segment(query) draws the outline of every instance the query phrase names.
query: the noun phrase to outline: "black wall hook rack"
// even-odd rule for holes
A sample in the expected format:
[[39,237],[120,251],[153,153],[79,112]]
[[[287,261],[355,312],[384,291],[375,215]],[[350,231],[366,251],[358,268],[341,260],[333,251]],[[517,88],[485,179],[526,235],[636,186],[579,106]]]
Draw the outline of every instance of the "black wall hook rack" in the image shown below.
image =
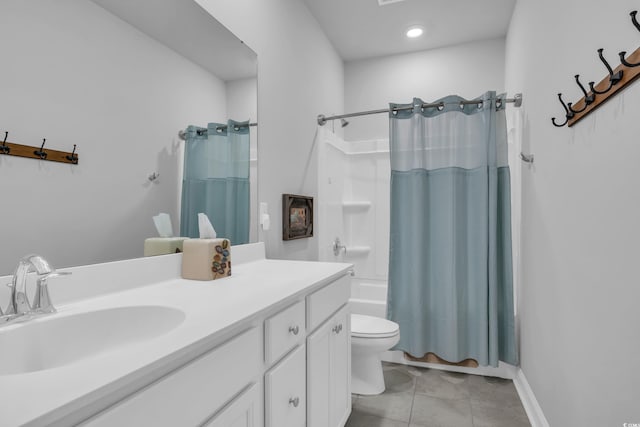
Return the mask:
[[[608,75],[596,84],[595,82],[588,82],[590,91],[588,93],[579,80],[579,75],[575,75],[575,79],[584,96],[575,103],[568,102],[566,105],[562,99],[562,94],[558,94],[559,100],[565,111],[565,121],[561,124],[557,123],[555,117],[552,120],[552,124],[557,127],[562,127],[566,125],[570,127],[574,125],[625,87],[640,77],[640,64],[640,47],[627,57],[627,51],[619,52],[620,64],[614,70],[605,58],[602,49],[597,50],[600,59],[608,71]],[[640,31],[640,24],[636,17],[638,11],[634,11],[630,13],[632,24]]]
[[29,158],[40,160],[59,162],[77,165],[78,163],[78,155],[75,153],[76,145],[75,145],[72,153],[45,148],[46,138],[44,138],[40,146],[32,146],[19,144],[7,141],[9,131],[5,131],[5,135],[4,139],[0,145],[0,155],[5,155]]

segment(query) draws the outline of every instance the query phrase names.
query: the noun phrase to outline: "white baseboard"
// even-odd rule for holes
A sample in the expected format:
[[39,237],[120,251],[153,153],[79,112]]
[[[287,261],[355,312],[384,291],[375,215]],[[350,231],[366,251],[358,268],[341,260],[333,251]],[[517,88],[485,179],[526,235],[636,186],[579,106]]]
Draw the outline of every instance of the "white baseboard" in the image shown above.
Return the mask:
[[518,371],[514,380],[514,384],[519,395],[521,401],[526,412],[532,427],[549,427],[549,424],[521,368]]
[[485,367],[471,368],[419,362],[410,361],[405,358],[403,352],[397,351],[386,351],[381,358],[383,361],[413,366],[479,375],[498,377],[513,380],[514,385],[528,417],[532,427],[549,427],[549,424],[523,372],[520,368],[500,362],[498,368],[490,367]]

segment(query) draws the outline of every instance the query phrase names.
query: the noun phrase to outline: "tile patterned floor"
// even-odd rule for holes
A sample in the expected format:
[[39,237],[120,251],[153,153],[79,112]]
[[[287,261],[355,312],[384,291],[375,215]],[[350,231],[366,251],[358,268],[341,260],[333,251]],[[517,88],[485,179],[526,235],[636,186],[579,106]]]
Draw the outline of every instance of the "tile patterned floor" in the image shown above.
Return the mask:
[[382,395],[376,396],[364,396],[352,395],[352,413],[345,427],[531,427],[528,419],[511,380],[448,372],[439,370],[384,363],[383,367],[387,390]]

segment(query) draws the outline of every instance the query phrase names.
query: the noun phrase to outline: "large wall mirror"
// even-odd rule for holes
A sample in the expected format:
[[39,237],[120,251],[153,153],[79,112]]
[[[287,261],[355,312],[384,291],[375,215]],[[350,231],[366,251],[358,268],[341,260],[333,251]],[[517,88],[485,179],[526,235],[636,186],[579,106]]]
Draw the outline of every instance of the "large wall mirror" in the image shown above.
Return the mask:
[[[142,257],[145,239],[158,236],[152,217],[162,212],[170,215],[174,235],[179,236],[185,143],[178,133],[192,127],[207,128],[210,123],[225,123],[229,120],[257,122],[257,55],[193,0],[58,0],[7,0],[0,2],[0,47],[5,59],[0,70],[0,136],[11,143],[39,146],[46,137],[46,148],[70,152],[75,144],[79,165],[60,164],[0,154],[1,213],[0,218],[0,276],[11,274],[19,258],[29,253],[40,253],[57,268]],[[249,163],[250,167],[249,241],[257,241],[257,125],[250,127]]]

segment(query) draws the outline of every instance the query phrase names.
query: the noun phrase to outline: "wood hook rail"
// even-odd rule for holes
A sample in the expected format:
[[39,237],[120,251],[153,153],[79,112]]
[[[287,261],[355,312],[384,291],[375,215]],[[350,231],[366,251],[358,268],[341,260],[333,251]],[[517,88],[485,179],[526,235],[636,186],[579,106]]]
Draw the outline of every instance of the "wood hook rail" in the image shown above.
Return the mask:
[[[595,82],[588,82],[590,92],[587,92],[579,80],[579,74],[574,77],[584,96],[575,103],[568,102],[566,105],[562,99],[562,94],[558,94],[559,100],[565,111],[565,123],[557,124],[555,117],[551,119],[554,126],[558,127],[562,127],[566,125],[570,127],[574,125],[609,99],[628,85],[640,77],[640,64],[640,47],[627,57],[625,51],[619,53],[621,63],[614,70],[604,57],[602,48],[597,50],[600,59],[608,71],[608,75],[596,84]],[[638,23],[636,16],[639,11],[634,11],[630,13],[632,24],[640,31],[640,23]]]
[[40,160],[59,162],[77,165],[78,163],[78,155],[75,153],[76,145],[71,153],[45,148],[46,138],[44,138],[40,146],[31,146],[19,144],[7,141],[8,133],[6,130],[5,135],[1,145],[0,146],[0,155],[5,155],[29,158]]

